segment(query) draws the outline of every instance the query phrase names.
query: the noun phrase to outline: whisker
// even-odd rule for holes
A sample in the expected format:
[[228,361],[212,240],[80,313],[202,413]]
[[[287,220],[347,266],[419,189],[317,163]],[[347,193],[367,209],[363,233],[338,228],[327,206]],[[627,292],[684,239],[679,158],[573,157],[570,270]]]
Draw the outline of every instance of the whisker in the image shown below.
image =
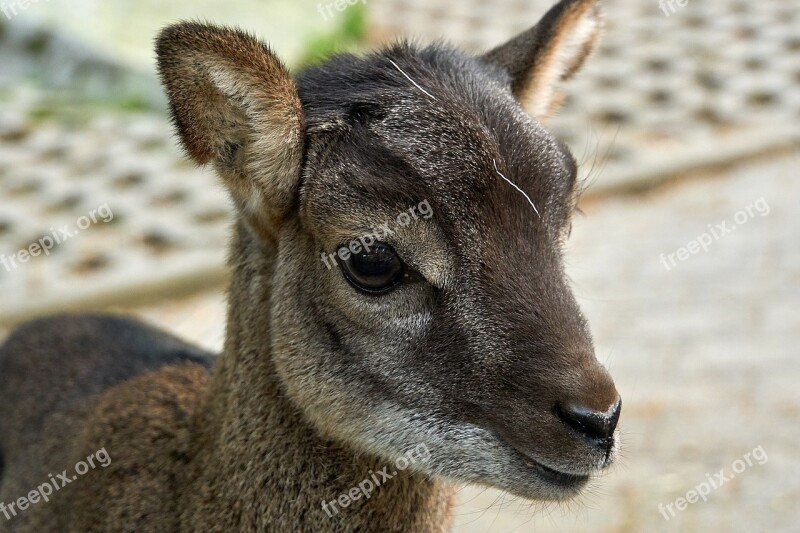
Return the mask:
[[389,59],[393,66],[411,82],[415,86],[429,97],[434,100],[436,100],[436,98],[422,87],[418,84],[407,74],[391,59]]
[[498,175],[507,182],[524,196],[532,207],[535,212],[539,218],[542,218],[538,210],[535,205],[527,194],[499,171],[495,159],[493,159],[494,168]]

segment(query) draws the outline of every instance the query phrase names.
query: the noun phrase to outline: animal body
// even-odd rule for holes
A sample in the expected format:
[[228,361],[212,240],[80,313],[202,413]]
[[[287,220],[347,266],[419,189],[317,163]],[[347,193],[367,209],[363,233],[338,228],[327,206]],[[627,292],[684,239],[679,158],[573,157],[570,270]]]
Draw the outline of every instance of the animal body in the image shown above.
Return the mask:
[[[267,45],[239,30],[189,22],[167,27],[157,39],[158,65],[178,135],[191,159],[214,167],[237,207],[228,259],[232,270],[225,347],[217,357],[131,319],[100,315],[68,315],[35,320],[15,330],[0,349],[0,514],[0,531],[444,531],[450,526],[454,483],[483,483],[528,499],[559,500],[572,497],[615,459],[620,399],[611,377],[595,358],[591,336],[564,274],[562,251],[576,197],[576,163],[566,147],[540,124],[560,102],[559,85],[579,69],[594,46],[602,20],[595,0],[561,0],[536,26],[479,57],[442,45],[396,44],[364,56],[340,55],[291,75]],[[43,500],[30,494],[59,472],[70,480]],[[110,459],[70,478],[74,466],[101,456]]]

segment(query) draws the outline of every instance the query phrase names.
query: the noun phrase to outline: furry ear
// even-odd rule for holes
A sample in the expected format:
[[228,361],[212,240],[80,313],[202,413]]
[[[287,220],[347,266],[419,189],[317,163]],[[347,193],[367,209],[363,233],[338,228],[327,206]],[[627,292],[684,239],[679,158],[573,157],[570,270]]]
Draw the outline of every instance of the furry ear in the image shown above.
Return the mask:
[[291,207],[299,184],[304,132],[302,108],[295,84],[287,69],[266,45],[242,31],[189,22],[168,26],[159,35],[156,46],[159,73],[167,95],[174,123],[185,150],[198,164],[213,163],[229,189],[239,210],[261,236],[269,238]]
[[483,59],[504,69],[511,76],[511,90],[526,112],[538,119],[543,119],[552,115],[563,104],[564,96],[557,91],[559,82],[569,79],[579,70],[596,45],[602,26],[602,14],[598,0],[562,0],[551,8],[536,25],[483,55]]

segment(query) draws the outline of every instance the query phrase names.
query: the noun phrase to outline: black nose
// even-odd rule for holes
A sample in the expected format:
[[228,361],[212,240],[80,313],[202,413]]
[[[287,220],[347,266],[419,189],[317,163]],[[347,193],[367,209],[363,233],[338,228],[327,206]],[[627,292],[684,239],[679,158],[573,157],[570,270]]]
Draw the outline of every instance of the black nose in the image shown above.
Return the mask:
[[618,422],[621,410],[621,398],[609,411],[605,412],[596,411],[586,407],[569,403],[559,404],[558,409],[558,415],[565,424],[583,434],[590,439],[601,440],[607,440],[612,437]]

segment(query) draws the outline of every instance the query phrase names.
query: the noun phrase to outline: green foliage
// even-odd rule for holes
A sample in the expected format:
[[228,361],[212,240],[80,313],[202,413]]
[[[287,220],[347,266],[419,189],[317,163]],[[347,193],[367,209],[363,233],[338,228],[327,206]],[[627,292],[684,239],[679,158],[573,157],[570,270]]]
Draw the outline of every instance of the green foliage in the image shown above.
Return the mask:
[[100,114],[111,112],[122,113],[138,113],[154,111],[154,105],[144,96],[132,93],[101,98],[85,98],[69,93],[50,92],[47,99],[32,107],[28,112],[29,118],[34,121],[48,121],[52,120],[76,126],[85,125],[91,118]]
[[312,37],[305,46],[305,50],[298,64],[300,67],[321,62],[331,55],[340,52],[357,50],[364,41],[367,34],[367,22],[366,9],[363,3],[357,3],[340,12],[335,12],[334,16],[339,19],[339,23],[334,31]]

